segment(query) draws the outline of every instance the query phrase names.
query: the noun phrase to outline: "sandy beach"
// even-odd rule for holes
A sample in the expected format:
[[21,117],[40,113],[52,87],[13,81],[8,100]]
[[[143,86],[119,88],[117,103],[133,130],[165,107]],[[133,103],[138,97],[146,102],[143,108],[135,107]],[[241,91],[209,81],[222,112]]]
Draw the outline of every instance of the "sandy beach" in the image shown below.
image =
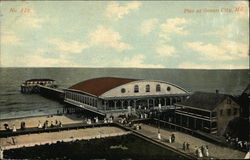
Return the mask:
[[31,146],[40,145],[44,144],[49,143],[49,144],[58,142],[59,141],[67,142],[77,140],[87,140],[96,138],[100,138],[116,136],[123,135],[131,133],[116,127],[98,127],[96,128],[90,128],[74,130],[55,132],[48,133],[32,134],[16,136],[5,138],[0,138],[0,147],[1,145],[4,149],[19,148],[25,146]]
[[62,122],[62,124],[72,124],[76,123],[83,122],[82,118],[78,118],[74,115],[70,115],[69,114],[65,115],[61,115],[49,116],[33,117],[23,118],[18,119],[14,119],[4,120],[0,121],[0,130],[5,130],[4,125],[4,124],[8,124],[11,130],[12,129],[14,124],[16,127],[16,129],[20,129],[20,126],[21,122],[25,122],[25,126],[28,128],[34,127],[38,127],[39,121],[43,124],[47,119],[49,123],[50,124],[52,120],[54,124],[56,120]]

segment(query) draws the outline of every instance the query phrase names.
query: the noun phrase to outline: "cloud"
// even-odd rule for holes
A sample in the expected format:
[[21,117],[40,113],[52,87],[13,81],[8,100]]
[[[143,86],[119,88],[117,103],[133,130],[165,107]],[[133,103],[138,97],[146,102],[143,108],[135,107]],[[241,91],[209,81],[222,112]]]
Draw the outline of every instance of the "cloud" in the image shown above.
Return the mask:
[[153,19],[149,19],[142,22],[141,27],[141,32],[146,35],[147,34],[151,32],[154,28],[156,24],[157,24],[159,20],[156,18],[151,18]]
[[2,32],[1,35],[1,44],[15,45],[19,45],[22,44],[21,40],[16,35],[13,31],[9,31],[3,30],[5,31],[0,31]]
[[157,53],[161,56],[169,56],[174,55],[172,54],[176,52],[175,47],[165,44],[158,44],[160,45],[156,45],[155,49]]
[[92,46],[96,46],[96,45],[105,47],[112,48],[116,49],[118,51],[122,51],[127,49],[131,49],[131,46],[129,44],[119,41],[121,40],[121,36],[120,36],[119,32],[116,32],[112,30],[113,29],[109,27],[105,27],[101,25],[97,27],[97,29],[93,32],[89,34],[90,40],[90,45]]
[[67,42],[63,40],[59,39],[51,39],[53,40],[49,40],[49,43],[54,45],[58,48],[55,48],[60,51],[74,53],[80,53],[85,49],[90,47],[86,44],[75,41]]
[[189,23],[189,20],[187,20],[184,18],[170,18],[172,19],[167,19],[166,22],[160,25],[161,31],[159,34],[159,37],[165,39],[165,40],[169,40],[171,39],[170,36],[172,34],[187,35],[188,33],[189,32],[184,29],[184,26]]
[[119,60],[114,61],[115,66],[120,67],[137,68],[164,68],[166,67],[160,64],[146,64],[144,63],[145,57],[145,56],[141,54],[137,54],[139,55],[136,55],[130,58],[128,57],[123,58],[125,59]]
[[39,17],[36,13],[36,11],[32,9],[30,13],[21,14],[20,18],[19,16],[16,22],[21,25],[25,26],[27,28],[34,29],[38,29],[42,28],[43,22],[44,24],[47,20],[48,22],[48,18],[43,18],[45,17],[43,14],[43,17]]
[[104,56],[93,57],[91,60],[91,66],[100,67],[110,67],[127,68],[164,68],[166,67],[160,64],[151,64],[145,63],[145,56],[141,54],[136,55],[131,57],[126,57],[122,58],[118,57],[119,58],[115,57],[111,59]]
[[39,29],[42,28],[42,22],[43,24],[46,20],[42,18],[38,18],[34,16],[29,16],[25,15],[25,17],[21,18],[21,20],[23,24],[24,25],[29,28]]
[[214,30],[216,31],[211,31],[203,33],[202,34],[202,35],[211,36],[216,36],[216,38],[222,38],[220,37],[227,38],[234,38],[238,36],[240,36],[241,33],[240,30],[241,29],[239,25],[235,25],[232,23],[231,22],[230,24],[223,26],[217,29]]
[[229,64],[217,65],[209,64],[211,65],[202,64],[198,64],[190,62],[185,62],[181,63],[178,67],[178,68],[189,69],[248,69],[248,65],[235,65]]
[[55,57],[48,57],[48,56],[45,50],[41,49],[37,49],[37,50],[31,53],[32,52],[29,52],[22,56],[18,56],[11,54],[3,54],[1,61],[3,66],[10,67],[57,67],[55,66],[62,67],[74,67],[76,64],[72,62],[72,60],[69,54],[60,54],[59,56]]
[[202,42],[192,42],[186,43],[186,46],[197,52],[201,54],[202,57],[207,59],[208,60],[231,60],[241,58],[246,58],[248,57],[249,49],[249,45],[232,41],[224,40],[217,45],[211,44],[205,44]]
[[123,16],[127,14],[131,11],[133,10],[137,10],[141,5],[141,2],[134,1],[132,2],[127,3],[127,5],[122,6],[117,2],[110,2],[107,6],[105,15],[110,18],[114,18],[116,20],[123,18]]
[[188,23],[188,21],[184,18],[171,18],[173,19],[168,19],[167,18],[166,23],[161,24],[161,26],[160,26],[162,31],[166,33],[172,33],[184,35],[188,34],[188,32],[184,30],[183,24],[184,25]]

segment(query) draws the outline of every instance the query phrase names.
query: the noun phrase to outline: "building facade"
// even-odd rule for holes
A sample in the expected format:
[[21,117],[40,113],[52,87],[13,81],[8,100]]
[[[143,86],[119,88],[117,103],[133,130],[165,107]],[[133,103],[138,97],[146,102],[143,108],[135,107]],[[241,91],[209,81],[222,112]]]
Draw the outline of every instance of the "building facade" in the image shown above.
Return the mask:
[[234,100],[230,95],[216,93],[194,92],[185,102],[174,104],[182,109],[176,109],[175,113],[176,123],[184,127],[205,132],[219,135],[223,135],[226,129],[229,122],[236,117],[239,117],[240,107]]
[[172,105],[177,102],[182,102],[189,94],[186,90],[176,85],[167,82],[151,80],[144,80],[121,78],[115,78],[106,77],[102,78],[97,78],[84,81],[74,85],[69,88],[65,90],[65,102],[69,104],[73,105],[101,114],[105,115],[109,114],[122,113],[129,113],[138,109],[146,109],[144,110],[152,109],[156,107],[161,108],[173,106]]

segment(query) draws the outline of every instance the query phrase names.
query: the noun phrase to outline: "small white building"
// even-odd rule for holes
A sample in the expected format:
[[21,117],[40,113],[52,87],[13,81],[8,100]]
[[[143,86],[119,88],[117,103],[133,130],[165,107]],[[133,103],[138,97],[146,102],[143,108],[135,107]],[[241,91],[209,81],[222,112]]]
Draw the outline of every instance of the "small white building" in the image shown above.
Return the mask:
[[65,101],[66,103],[104,115],[118,113],[118,114],[128,112],[134,111],[138,109],[142,109],[149,110],[147,109],[170,107],[177,102],[182,102],[189,94],[186,90],[174,84],[162,81],[152,80],[142,80],[134,79],[120,78],[102,77],[88,80],[78,83],[72,86],[65,90]]

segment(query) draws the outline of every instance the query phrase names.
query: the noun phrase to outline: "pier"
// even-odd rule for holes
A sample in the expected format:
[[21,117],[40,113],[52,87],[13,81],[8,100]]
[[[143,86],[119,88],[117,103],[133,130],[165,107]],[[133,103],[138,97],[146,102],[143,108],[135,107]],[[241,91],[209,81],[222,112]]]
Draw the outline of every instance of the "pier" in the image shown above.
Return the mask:
[[59,101],[62,102],[64,98],[64,91],[60,89],[56,88],[54,88],[42,85],[37,85],[37,87],[39,91],[38,93],[43,96],[46,97],[51,98],[49,99],[54,99]]

